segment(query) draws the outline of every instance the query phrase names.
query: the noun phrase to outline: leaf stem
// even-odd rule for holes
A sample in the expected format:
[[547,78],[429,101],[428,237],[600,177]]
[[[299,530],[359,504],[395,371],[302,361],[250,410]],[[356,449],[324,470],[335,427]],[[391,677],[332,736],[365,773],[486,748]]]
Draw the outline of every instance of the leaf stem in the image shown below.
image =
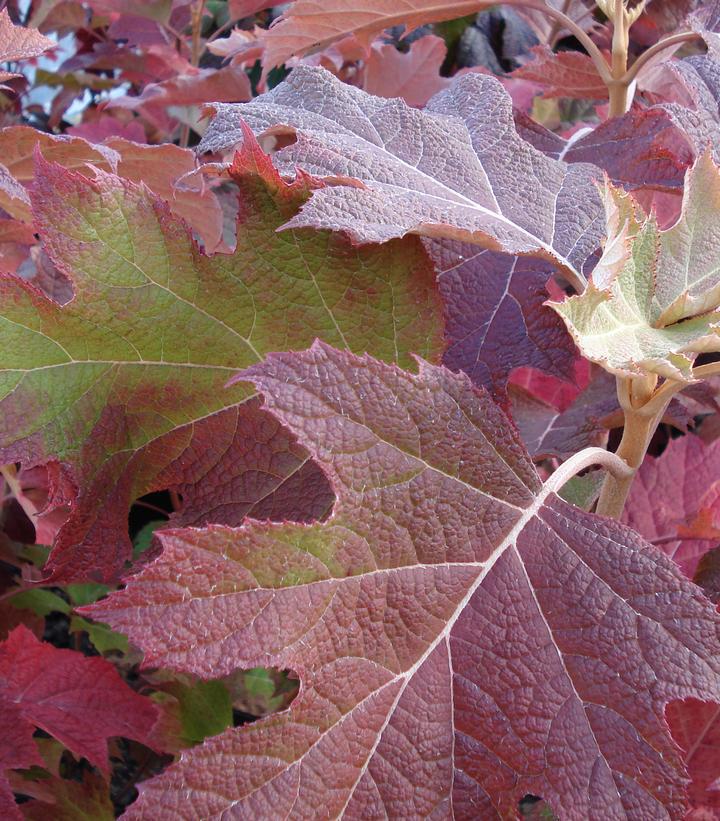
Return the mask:
[[616,454],[599,447],[589,447],[575,454],[565,461],[549,478],[544,485],[555,493],[559,490],[572,478],[584,469],[596,465],[604,467],[617,481],[621,481],[632,474],[631,468]]
[[626,80],[629,43],[629,37],[630,19],[623,0],[614,0],[612,19],[613,24],[611,80],[607,83],[609,95],[609,117],[617,117],[626,113],[628,106],[628,89],[630,84]]
[[[634,478],[644,459],[647,449],[672,397],[677,390],[664,390],[669,382],[664,383],[660,389],[656,390],[657,376],[651,375],[643,378],[617,377],[618,398],[624,414],[624,426],[621,441],[615,455],[625,463],[629,470],[624,476],[618,477],[610,473],[605,477],[596,508],[598,514],[620,519]],[[682,385],[669,379],[675,385]]]
[[694,32],[685,32],[670,36],[659,41],[638,57],[622,78],[625,84],[629,86],[636,78],[641,69],[653,58],[667,49],[673,46],[699,39],[700,35]]

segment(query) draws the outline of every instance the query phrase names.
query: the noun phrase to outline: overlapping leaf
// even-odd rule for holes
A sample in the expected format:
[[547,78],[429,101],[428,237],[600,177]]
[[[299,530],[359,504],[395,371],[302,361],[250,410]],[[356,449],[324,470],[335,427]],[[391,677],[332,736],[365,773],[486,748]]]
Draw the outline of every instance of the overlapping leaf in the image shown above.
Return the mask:
[[550,131],[530,118],[516,112],[516,123],[521,136],[549,156],[570,163],[594,163],[606,173],[611,182],[628,190],[647,189],[670,192],[680,192],[684,183],[685,172],[692,164],[697,153],[702,153],[704,145],[697,146],[668,110],[659,106],[644,109],[634,108],[623,116],[609,119],[590,130],[583,129],[566,139]]
[[[496,4],[490,0],[464,0],[453,2],[449,0],[406,0],[400,4],[388,3],[383,0],[367,0],[360,6],[352,0],[296,0],[265,36],[266,50],[263,62],[267,69],[282,63],[292,56],[303,54],[326,45],[352,33],[368,45],[373,36],[390,27],[403,24],[408,32],[425,24],[460,18]],[[587,27],[593,24],[592,16],[581,0],[547,0],[549,6],[564,10],[570,17]],[[534,29],[545,39],[553,24],[540,10],[522,10]]]
[[400,4],[390,4],[382,0],[368,0],[360,6],[353,0],[296,0],[265,36],[266,46],[263,62],[267,69],[280,64],[295,55],[301,55],[352,34],[368,45],[374,36],[387,28],[397,25],[404,25],[409,30],[428,23],[451,19],[474,13],[484,6],[493,5],[489,0],[461,0],[457,2],[446,0],[409,0]]
[[720,758],[720,704],[689,699],[682,702],[674,702],[667,707],[666,716],[674,737],[683,750],[685,762],[692,780],[689,791],[691,808],[689,818],[693,821],[708,821],[717,817],[720,812],[720,769],[718,765]]
[[[238,247],[233,255],[204,256],[194,246],[187,228],[148,190],[99,171],[96,181],[41,161],[34,196],[35,217],[53,262],[72,279],[77,295],[62,308],[14,277],[0,281],[3,298],[0,331],[3,364],[0,439],[2,461],[41,462],[55,457],[71,465],[79,491],[70,518],[59,532],[48,570],[56,577],[110,579],[131,554],[126,528],[128,505],[149,490],[181,485],[191,498],[187,516],[194,522],[212,520],[210,509],[224,508],[220,521],[235,523],[256,504],[285,516],[287,509],[271,496],[286,482],[306,477],[319,491],[299,499],[286,494],[291,513],[309,502],[305,516],[316,516],[329,505],[326,487],[301,450],[254,406],[245,404],[251,392],[247,386],[224,387],[237,367],[256,361],[265,350],[302,348],[318,336],[355,350],[372,350],[389,359],[409,363],[409,351],[439,355],[441,344],[440,309],[431,265],[419,241],[408,239],[377,248],[358,249],[339,236],[307,231],[278,234],[275,229],[294,214],[316,184],[302,176],[291,186],[279,180],[267,158],[249,140],[232,173],[243,191]],[[214,489],[204,510],[193,487],[202,480]],[[226,475],[224,469],[233,455],[234,468]]]
[[629,195],[609,186],[606,194],[609,234],[603,258],[593,273],[593,280],[583,293],[552,305],[564,320],[583,354],[612,372],[628,375],[655,373],[669,378],[690,380],[693,357],[697,352],[720,350],[720,234],[720,171],[705,153],[688,172],[681,216],[675,225],[664,231],[659,229],[654,215],[645,216]]
[[602,206],[595,183],[602,175],[598,168],[581,164],[569,166],[544,156],[518,136],[513,125],[511,99],[496,79],[476,74],[459,77],[451,87],[433,97],[424,111],[413,110],[401,101],[380,99],[343,84],[325,70],[300,66],[282,84],[246,105],[215,105],[216,114],[201,144],[203,150],[224,151],[242,141],[241,118],[257,133],[292,133],[297,140],[278,155],[281,166],[288,169],[296,164],[311,173],[339,183],[317,191],[299,215],[287,224],[291,227],[310,226],[347,231],[360,242],[379,242],[410,233],[472,241],[494,250],[541,255],[560,264],[578,281],[584,264],[599,245],[605,227]]
[[190,176],[197,166],[192,152],[170,144],[158,146],[142,145],[122,138],[110,137],[99,145],[90,144],[84,139],[46,134],[24,125],[0,130],[0,170],[6,169],[0,185],[0,206],[17,219],[31,220],[29,196],[26,191],[35,177],[33,153],[39,145],[46,159],[91,177],[95,168],[113,172],[128,180],[145,183],[154,193],[168,202],[172,210],[188,222],[199,235],[209,250],[214,250],[222,237],[222,211],[214,193],[202,184],[202,180]]
[[539,259],[492,252],[467,243],[436,241],[428,245],[437,270],[439,290],[445,304],[447,349],[442,360],[447,367],[467,373],[476,385],[485,387],[501,397],[504,393],[508,377],[515,367],[533,367],[567,380],[571,378],[576,358],[576,349],[561,320],[544,304],[548,297],[547,285],[556,270],[552,264]]
[[511,817],[525,793],[542,796],[561,817],[679,817],[684,807],[682,763],[663,720],[664,703],[676,697],[714,698],[720,691],[717,645],[720,619],[712,606],[668,559],[620,524],[584,513],[556,499],[553,481],[543,487],[507,418],[464,377],[423,363],[418,376],[317,343],[306,353],[273,354],[241,375],[257,384],[272,412],[294,431],[330,478],[339,500],[328,522],[309,526],[248,524],[238,529],[177,530],[163,534],[164,553],[116,594],[84,611],[126,632],[146,651],[146,662],[209,676],[259,664],[296,669],[303,685],[290,710],[215,737],[147,784],[126,817],[161,819],[234,815],[285,817]]
[[5,769],[23,767],[43,763],[32,739],[34,728],[39,727],[54,736],[79,757],[85,757],[107,775],[109,771],[107,739],[117,736],[127,737],[152,745],[151,733],[159,714],[157,708],[151,700],[134,692],[120,677],[114,666],[105,659],[84,657],[72,651],[59,649],[37,640],[27,628],[20,626],[0,646],[0,714],[3,719],[3,731],[0,744],[0,809],[7,813],[11,807],[2,803],[6,796],[2,794]]

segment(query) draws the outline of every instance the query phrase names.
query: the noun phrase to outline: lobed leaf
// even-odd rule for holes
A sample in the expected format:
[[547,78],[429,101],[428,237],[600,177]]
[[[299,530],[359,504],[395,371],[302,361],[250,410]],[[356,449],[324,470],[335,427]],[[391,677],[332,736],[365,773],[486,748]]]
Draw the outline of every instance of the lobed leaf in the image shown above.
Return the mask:
[[[109,580],[131,555],[126,513],[132,500],[150,491],[180,485],[191,497],[187,516],[195,523],[212,520],[212,508],[226,507],[220,520],[236,523],[256,505],[286,517],[309,503],[304,516],[317,515],[329,505],[326,484],[307,463],[307,455],[255,406],[246,404],[252,393],[248,386],[224,387],[237,368],[258,360],[267,350],[301,348],[319,336],[335,343],[409,364],[409,350],[438,355],[442,345],[440,308],[432,268],[419,240],[406,239],[377,248],[356,248],[341,237],[311,231],[275,232],[305,201],[315,183],[301,176],[292,185],[282,182],[257,146],[248,141],[232,172],[242,191],[241,228],[235,253],[205,257],[194,245],[187,228],[147,189],[98,170],[93,180],[40,160],[33,197],[36,220],[51,259],[73,282],[76,297],[62,308],[16,277],[0,279],[3,298],[0,332],[2,354],[0,446],[2,460],[29,463],[58,459],[71,466],[79,492],[70,518],[59,533],[48,568],[52,578]],[[286,492],[289,508],[272,492],[305,476],[320,494],[299,500]],[[198,507],[203,494],[192,487],[202,480],[215,489],[204,511]],[[223,473],[233,455],[235,463],[229,475]]]
[[346,231],[359,242],[381,242],[410,233],[474,242],[497,251],[538,255],[560,264],[575,281],[582,281],[582,266],[599,245],[604,229],[601,202],[594,182],[602,173],[596,168],[582,164],[568,166],[543,155],[519,137],[514,126],[510,98],[496,79],[478,74],[465,75],[431,99],[424,111],[414,110],[401,101],[376,98],[341,82],[323,69],[299,66],[283,83],[246,105],[213,105],[216,114],[201,143],[200,150],[224,151],[242,141],[242,119],[258,134],[293,134],[296,141],[277,155],[281,169],[298,166],[333,183],[317,191],[301,212],[285,227],[312,227]]
[[36,726],[53,735],[77,756],[85,758],[107,775],[109,771],[107,739],[118,736],[134,739],[153,747],[150,734],[159,715],[151,700],[134,692],[120,677],[113,664],[99,657],[85,657],[73,651],[59,649],[37,640],[31,631],[19,625],[0,646],[0,710],[10,710],[16,713],[15,720],[2,726],[12,728],[13,734],[9,737],[4,733],[0,745],[0,759],[5,767],[25,767],[32,763],[43,763],[38,754],[31,760],[27,749],[24,764],[12,752],[15,734],[23,733],[27,742]]
[[146,663],[211,676],[260,665],[294,669],[302,680],[301,690],[289,710],[215,737],[147,784],[126,818],[193,818],[226,814],[282,817],[510,817],[526,793],[545,797],[555,813],[569,817],[680,817],[684,806],[684,770],[662,715],[666,701],[688,697],[711,699],[720,693],[717,647],[720,615],[668,559],[620,524],[579,511],[555,497],[556,479],[542,486],[511,424],[485,393],[475,393],[467,377],[423,363],[418,376],[317,343],[307,352],[275,354],[240,374],[258,387],[270,409],[298,436],[329,477],[339,500],[326,523],[302,526],[249,523],[238,529],[175,530],[162,534],[164,552],[120,591],[82,611],[127,632],[146,652]]
[[[57,44],[43,35],[36,28],[26,28],[14,25],[5,7],[0,12],[0,63],[13,62],[39,56]],[[0,82],[20,75],[6,71],[0,71]]]

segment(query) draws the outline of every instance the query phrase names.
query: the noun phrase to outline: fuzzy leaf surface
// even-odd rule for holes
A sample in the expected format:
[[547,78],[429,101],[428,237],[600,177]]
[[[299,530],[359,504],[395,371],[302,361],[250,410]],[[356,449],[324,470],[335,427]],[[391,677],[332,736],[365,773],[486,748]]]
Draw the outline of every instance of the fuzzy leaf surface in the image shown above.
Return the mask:
[[329,477],[339,501],[326,523],[307,526],[248,524],[238,529],[218,527],[165,532],[162,555],[110,598],[82,610],[124,631],[146,651],[146,662],[208,676],[261,665],[295,669],[303,684],[289,710],[211,739],[144,787],[127,818],[188,818],[230,814],[278,817],[509,817],[527,792],[545,798],[557,814],[593,818],[678,816],[684,807],[682,766],[663,719],[664,703],[677,697],[714,698],[720,687],[717,647],[720,618],[706,598],[662,555],[629,529],[570,507],[540,482],[510,422],[485,394],[476,393],[467,377],[422,362],[419,375],[317,344],[304,353],[273,354],[241,375],[255,383],[269,407],[298,437]]
[[681,216],[670,229],[660,230],[654,215],[647,217],[628,194],[612,187],[607,188],[608,238],[603,257],[593,273],[593,279],[584,293],[551,305],[562,317],[583,355],[615,373],[626,375],[653,373],[673,379],[690,380],[693,356],[696,352],[720,350],[719,324],[720,286],[720,171],[708,153],[698,159],[687,175]]
[[381,242],[413,232],[432,237],[467,240],[498,251],[538,254],[558,263],[578,278],[586,259],[598,248],[605,227],[600,197],[594,182],[602,177],[598,168],[582,164],[568,165],[545,156],[519,137],[514,126],[511,99],[496,79],[477,74],[465,75],[431,99],[423,112],[412,109],[402,101],[377,98],[341,82],[324,69],[300,66],[280,85],[246,105],[215,105],[216,114],[200,146],[204,150],[223,151],[242,141],[241,118],[257,133],[294,133],[298,140],[279,154],[278,163],[289,171],[296,165],[313,174],[340,183],[321,188],[288,227],[309,226],[347,231],[360,242]]
[[[228,522],[298,473],[308,458],[291,441],[277,442],[277,424],[262,425],[257,407],[240,406],[252,393],[248,386],[224,387],[238,367],[258,360],[267,350],[302,348],[318,336],[357,350],[374,350],[381,356],[409,364],[409,350],[437,356],[442,346],[440,311],[432,267],[419,240],[405,240],[377,248],[358,249],[341,237],[312,231],[275,232],[309,196],[313,183],[303,176],[291,185],[281,181],[263,153],[249,140],[233,171],[243,195],[237,247],[233,255],[204,256],[194,245],[187,227],[146,189],[99,170],[96,181],[41,161],[33,196],[36,220],[52,260],[73,282],[76,298],[62,308],[19,279],[9,276],[0,281],[3,296],[0,448],[3,460],[30,463],[54,458],[70,464],[79,491],[73,513],[58,535],[48,570],[69,580],[112,578],[130,555],[126,513],[133,498],[180,483],[192,495],[193,523],[207,520],[191,487],[202,480],[215,484],[214,506],[237,503]],[[220,465],[241,442],[249,449],[226,478]],[[261,434],[253,447],[247,441],[255,429]]]

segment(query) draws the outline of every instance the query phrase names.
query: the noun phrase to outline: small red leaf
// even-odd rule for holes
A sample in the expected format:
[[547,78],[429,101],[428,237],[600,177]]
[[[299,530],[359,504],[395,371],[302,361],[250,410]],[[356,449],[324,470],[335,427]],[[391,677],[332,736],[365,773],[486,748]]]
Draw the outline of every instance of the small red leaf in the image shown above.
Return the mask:
[[[78,756],[82,756],[105,773],[109,772],[107,739],[117,736],[130,738],[149,745],[151,732],[158,716],[157,708],[149,699],[134,692],[127,686],[111,663],[100,657],[86,657],[75,651],[60,649],[39,641],[26,627],[18,626],[0,646],[0,705],[9,705],[15,715],[14,721],[2,722],[3,732],[0,738],[0,759],[6,767],[21,767],[40,762],[30,759],[28,741],[35,725],[54,736]],[[11,755],[19,739],[23,740],[23,763]]]

